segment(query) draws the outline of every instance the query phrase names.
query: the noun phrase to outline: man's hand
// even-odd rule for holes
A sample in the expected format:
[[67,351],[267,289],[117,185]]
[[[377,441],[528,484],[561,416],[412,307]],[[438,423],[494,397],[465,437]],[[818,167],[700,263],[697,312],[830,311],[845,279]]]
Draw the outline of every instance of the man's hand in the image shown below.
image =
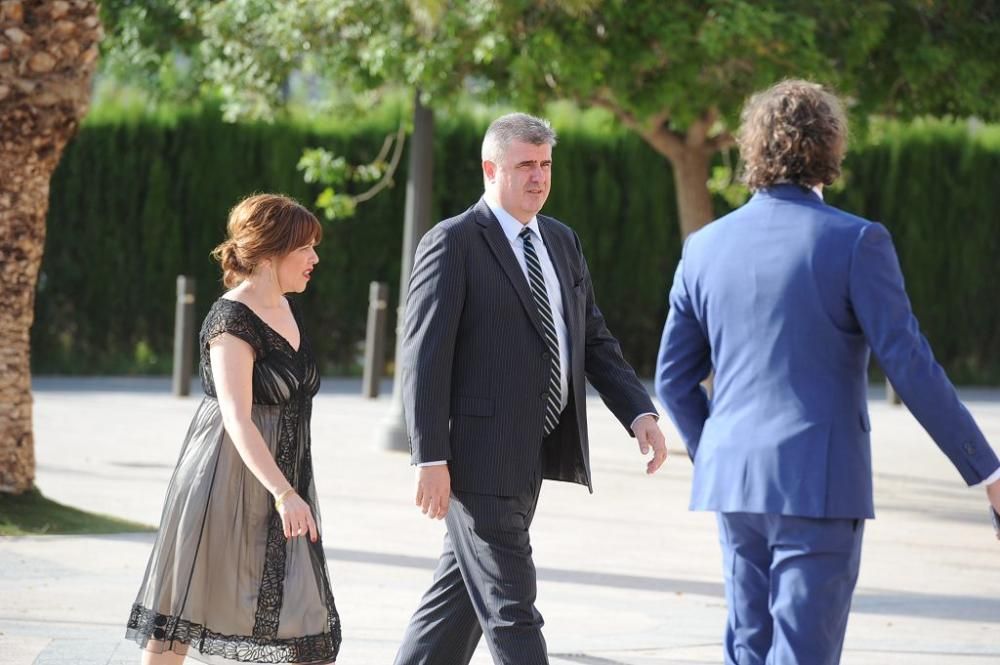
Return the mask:
[[418,467],[417,472],[416,494],[415,503],[425,515],[433,519],[443,519],[447,513],[449,504],[450,492],[450,475],[447,464]]
[[632,425],[632,429],[638,441],[640,450],[643,455],[647,454],[652,447],[653,457],[647,464],[647,474],[653,474],[661,467],[667,457],[665,438],[657,424],[656,419],[651,415],[645,415],[636,420]]
[[994,510],[1000,513],[1000,479],[986,486],[987,495]]

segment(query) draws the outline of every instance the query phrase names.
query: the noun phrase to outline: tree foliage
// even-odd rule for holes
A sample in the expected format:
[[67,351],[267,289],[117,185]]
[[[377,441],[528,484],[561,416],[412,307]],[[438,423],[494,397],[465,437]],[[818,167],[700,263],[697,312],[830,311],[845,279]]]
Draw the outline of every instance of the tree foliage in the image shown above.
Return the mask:
[[[219,272],[208,252],[223,238],[225,217],[234,200],[254,191],[281,191],[304,201],[316,196],[321,188],[303,181],[294,168],[305,145],[322,145],[350,160],[364,161],[377,152],[396,121],[390,114],[317,127],[279,119],[272,123],[223,123],[211,109],[146,117],[133,111],[115,115],[108,110],[88,120],[52,180],[48,237],[32,332],[33,363],[36,373],[169,373],[172,342],[176,274],[195,277],[197,315],[201,317],[220,292]],[[995,175],[1000,169],[1000,125],[934,122],[877,123],[845,162],[846,188],[825,193],[832,204],[886,224],[893,234],[914,309],[941,362],[958,381],[1000,382],[1000,282],[989,278],[1000,264],[1000,240],[995,219],[1000,196]],[[602,113],[576,117],[554,110],[561,130],[547,212],[572,223],[586,251],[599,303],[634,368],[647,377],[653,370],[670,279],[680,254],[675,196],[667,163],[635,135],[609,124]],[[401,247],[399,216],[406,192],[397,186],[358,208],[356,217],[326,226],[319,267],[304,297],[316,355],[325,374],[353,371],[364,334],[370,281],[398,284]],[[483,188],[477,168],[483,117],[452,113],[436,122],[432,215],[442,219],[464,210]],[[714,197],[720,214],[743,202]],[[386,329],[395,330],[392,307]]]
[[[995,2],[908,0],[832,3],[819,0],[723,0],[662,3],[655,0],[607,0],[571,16],[554,4],[539,6],[526,1],[505,3],[508,52],[501,57],[508,63],[506,86],[514,98],[533,103],[556,96],[607,108],[669,160],[680,178],[685,169],[707,169],[707,160],[692,160],[731,146],[742,102],[752,93],[786,77],[805,77],[831,86],[845,96],[856,119],[864,120],[873,112],[908,117],[924,114],[975,115],[994,119],[1000,111],[996,92],[1000,87],[1000,10]],[[710,220],[707,191],[693,192],[686,211],[682,183],[678,179],[681,222],[687,232]],[[707,171],[687,180],[688,189],[706,181]]]
[[[327,83],[326,91],[374,91],[390,85],[418,88],[435,108],[448,108],[460,94],[470,94],[487,101],[508,100],[533,110],[554,99],[571,99],[584,106],[603,106],[672,163],[683,232],[690,232],[713,218],[709,186],[712,155],[731,146],[740,108],[747,95],[786,77],[806,77],[841,91],[858,120],[877,112],[906,118],[924,114],[999,117],[1000,5],[989,0],[860,0],[846,4],[821,0],[561,0],[227,0],[201,4],[190,0],[155,0],[139,11],[125,0],[114,0],[107,8],[114,38],[150,72],[176,62],[178,51],[189,55],[185,65],[203,87],[220,96],[229,117],[268,117],[287,100],[287,82],[294,71]],[[173,40],[156,31],[148,38],[150,19],[163,16]]]
[[751,93],[790,75],[813,78],[846,94],[856,112],[910,116],[922,114],[996,116],[1000,68],[1000,5],[992,1],[866,0],[849,3],[832,3],[819,0],[724,0],[662,3],[655,0],[609,0],[571,18],[555,4],[539,10],[528,0],[503,4],[510,17],[503,24],[518,27],[510,33],[510,91],[542,98],[553,96],[576,99],[584,104],[607,103],[642,121],[666,121],[671,129],[684,132],[709,109],[716,108],[728,127],[734,126],[741,103]]

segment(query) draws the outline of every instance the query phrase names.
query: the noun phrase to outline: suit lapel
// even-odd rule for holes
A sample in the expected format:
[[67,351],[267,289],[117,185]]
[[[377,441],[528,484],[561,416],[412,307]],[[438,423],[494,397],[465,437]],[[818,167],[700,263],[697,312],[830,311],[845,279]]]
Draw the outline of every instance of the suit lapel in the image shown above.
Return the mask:
[[565,245],[561,243],[557,233],[552,231],[549,220],[539,216],[538,221],[539,227],[546,249],[554,267],[559,283],[562,296],[563,310],[563,315],[565,319],[571,336],[580,328],[572,318],[576,316],[575,297],[570,268]]
[[541,322],[536,305],[530,292],[528,283],[498,220],[494,216],[482,198],[475,207],[477,221],[481,227],[485,239],[491,250],[512,284],[528,316],[539,335],[545,339]]

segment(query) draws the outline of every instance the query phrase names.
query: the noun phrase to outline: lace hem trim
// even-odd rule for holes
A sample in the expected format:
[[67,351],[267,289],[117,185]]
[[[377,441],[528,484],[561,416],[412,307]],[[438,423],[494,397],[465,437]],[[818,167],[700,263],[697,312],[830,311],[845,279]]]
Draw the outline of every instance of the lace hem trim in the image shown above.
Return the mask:
[[149,641],[176,642],[186,645],[206,656],[217,656],[238,662],[255,663],[288,663],[316,665],[335,662],[342,641],[338,622],[330,621],[332,632],[291,638],[265,638],[241,635],[229,635],[215,632],[198,623],[191,622],[176,616],[159,614],[135,603],[128,620],[126,637],[143,646]]

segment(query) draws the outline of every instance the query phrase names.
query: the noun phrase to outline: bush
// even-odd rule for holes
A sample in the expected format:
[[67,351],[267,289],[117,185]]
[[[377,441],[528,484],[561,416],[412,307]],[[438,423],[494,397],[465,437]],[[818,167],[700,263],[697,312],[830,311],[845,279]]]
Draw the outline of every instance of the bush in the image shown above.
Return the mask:
[[[226,125],[211,109],[162,115],[98,114],[90,118],[64,156],[52,184],[47,239],[32,334],[34,371],[41,373],[166,373],[170,368],[176,276],[183,273],[196,278],[198,320],[223,289],[208,252],[223,238],[226,212],[240,197],[255,191],[280,191],[311,205],[320,190],[305,183],[294,167],[304,147],[325,146],[357,162],[370,160],[394,127],[392,116],[383,113],[351,126],[336,122],[320,126],[293,123]],[[1000,236],[994,229],[998,195],[994,183],[1000,160],[1000,129],[988,126],[974,133],[963,125],[929,122],[889,127],[848,156],[845,188],[828,193],[830,203],[886,224],[894,233],[916,312],[942,362],[959,380],[980,382],[1000,379],[996,268],[1000,261]],[[552,193],[545,212],[569,223],[581,237],[594,278],[598,301],[629,359],[643,375],[651,374],[666,308],[666,295],[680,249],[673,183],[668,163],[632,134],[590,122],[560,128],[555,157]],[[394,298],[398,287],[407,159],[405,155],[394,186],[360,207],[355,218],[327,223],[319,265],[304,300],[309,330],[324,373],[357,373],[358,341],[363,339],[369,281],[388,281]],[[433,216],[438,219],[462,212],[482,194],[479,149],[486,118],[444,117],[436,124]],[[715,207],[720,215],[730,208],[720,196]]]
[[885,224],[893,234],[914,311],[937,356],[956,382],[993,383],[1000,381],[1000,294],[997,281],[1000,264],[1000,235],[997,216],[1000,194],[995,181],[1000,168],[1000,126],[981,127],[924,120],[908,126],[888,125],[846,159],[846,187],[828,197],[832,204]]

